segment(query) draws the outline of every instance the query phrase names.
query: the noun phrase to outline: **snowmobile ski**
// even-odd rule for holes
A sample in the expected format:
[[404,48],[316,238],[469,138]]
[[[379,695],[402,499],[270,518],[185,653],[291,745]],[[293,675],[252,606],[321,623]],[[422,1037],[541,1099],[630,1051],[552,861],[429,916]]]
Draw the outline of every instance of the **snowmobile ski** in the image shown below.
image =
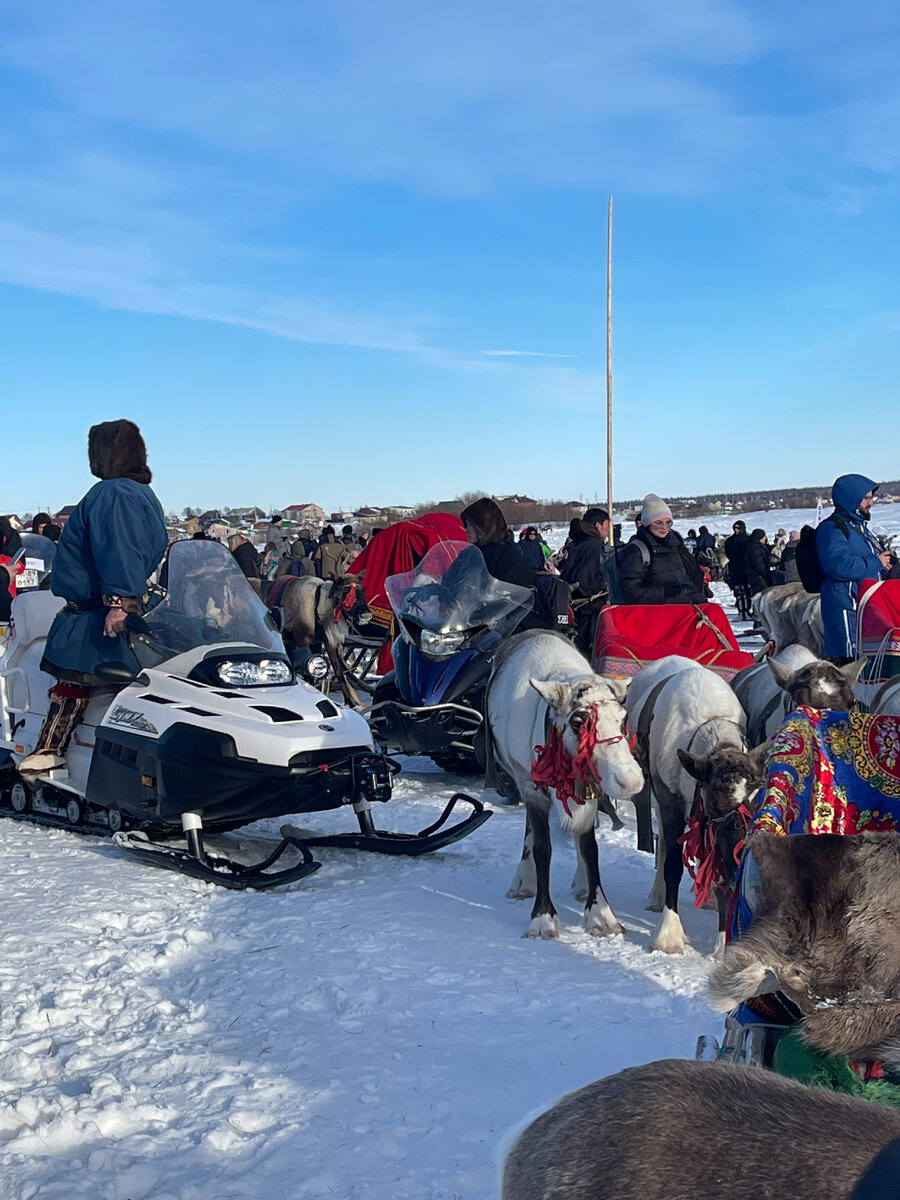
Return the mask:
[[[204,853],[202,860],[183,847],[174,847],[151,842],[147,836],[137,831],[121,831],[113,835],[114,844],[149,865],[176,871],[209,883],[235,890],[267,890],[294,882],[312,874],[322,865],[313,859],[308,847],[296,837],[287,836],[265,860],[255,864],[245,865],[226,858]],[[294,866],[268,872],[281,856],[292,848],[300,854],[300,862]]]
[[[281,825],[280,832],[284,838],[299,838],[308,846],[364,850],[392,855],[415,856],[432,852],[462,839],[488,820],[492,812],[486,809],[481,801],[464,793],[454,793],[438,820],[417,833],[404,833],[381,830],[372,827],[368,832],[311,836],[305,831],[291,824]],[[448,828],[443,827],[460,800],[471,805],[474,811],[462,821]]]

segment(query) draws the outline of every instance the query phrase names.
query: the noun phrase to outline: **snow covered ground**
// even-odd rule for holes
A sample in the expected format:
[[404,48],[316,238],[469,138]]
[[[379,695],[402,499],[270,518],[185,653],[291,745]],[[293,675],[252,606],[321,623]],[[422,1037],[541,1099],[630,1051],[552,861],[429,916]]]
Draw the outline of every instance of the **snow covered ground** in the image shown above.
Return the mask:
[[[628,1065],[665,1056],[692,1056],[697,1035],[722,1028],[703,996],[716,915],[693,909],[683,888],[684,921],[694,947],[681,959],[647,952],[655,917],[643,909],[654,869],[650,856],[636,852],[632,806],[625,804],[623,832],[601,829],[601,870],[609,899],[629,934],[595,941],[579,929],[580,906],[571,897],[573,846],[558,834],[553,865],[553,892],[566,928],[558,942],[523,940],[531,904],[504,897],[520,853],[523,811],[499,806],[484,828],[439,854],[413,861],[323,849],[321,871],[287,891],[264,895],[231,893],[137,864],[106,841],[4,821],[0,852],[6,933],[0,971],[0,1194],[7,1200],[490,1200],[496,1197],[498,1147],[510,1128],[566,1091]],[[412,831],[433,821],[451,793],[472,781],[448,777],[423,759],[409,759],[379,824]],[[811,514],[761,513],[767,530],[796,527]],[[876,508],[874,528],[900,530],[900,505]],[[317,831],[348,828],[341,813],[300,818]],[[275,837],[277,821],[232,837]]]
[[[691,908],[685,888],[685,924],[695,946],[681,959],[647,952],[655,917],[643,908],[652,878],[652,859],[636,850],[632,807],[624,804],[626,829],[614,835],[605,819],[601,832],[601,868],[607,893],[629,935],[597,941],[582,932],[570,885],[575,861],[571,842],[557,834],[552,887],[565,927],[559,942],[523,939],[531,904],[505,898],[521,849],[523,810],[499,806],[482,829],[441,853],[413,861],[322,848],[320,872],[279,894],[233,893],[140,865],[105,841],[4,820],[0,867],[5,883],[5,950],[0,967],[0,1165],[4,1200],[308,1200],[490,1200],[497,1196],[497,1150],[508,1129],[570,1089],[631,1064],[665,1056],[691,1056],[698,1033],[719,1031],[721,1022],[704,1000],[704,983],[715,934],[715,915]],[[379,824],[411,831],[432,822],[452,792],[472,781],[445,775],[425,759],[407,759],[392,800],[379,815]],[[347,828],[346,815],[331,813],[299,818],[319,831]],[[229,837],[277,836],[277,821]]]

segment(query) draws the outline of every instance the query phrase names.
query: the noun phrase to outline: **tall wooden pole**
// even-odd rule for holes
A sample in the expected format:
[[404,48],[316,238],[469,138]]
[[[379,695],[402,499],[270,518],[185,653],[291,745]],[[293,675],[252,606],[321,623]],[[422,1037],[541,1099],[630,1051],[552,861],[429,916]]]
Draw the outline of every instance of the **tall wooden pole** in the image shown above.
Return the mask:
[[613,198],[610,194],[608,206],[608,244],[607,267],[607,495],[610,518],[608,541],[611,546],[614,540],[613,523],[613,475],[612,471],[613,435],[612,331],[612,241],[613,219]]

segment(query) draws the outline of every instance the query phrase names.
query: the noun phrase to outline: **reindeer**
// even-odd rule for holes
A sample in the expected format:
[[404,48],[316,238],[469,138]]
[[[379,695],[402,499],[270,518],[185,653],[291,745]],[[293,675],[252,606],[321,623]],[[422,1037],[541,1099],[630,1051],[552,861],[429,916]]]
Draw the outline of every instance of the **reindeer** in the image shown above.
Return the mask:
[[746,719],[735,694],[723,679],[694,661],[680,656],[670,656],[646,666],[633,681],[626,703],[629,724],[634,728],[649,727],[644,749],[659,820],[656,879],[647,907],[664,914],[649,948],[669,953],[684,953],[685,935],[677,909],[678,891],[684,868],[680,839],[696,797],[702,798],[707,820],[711,823],[725,875],[717,890],[719,933],[714,954],[722,949],[735,868],[735,851],[744,834],[746,807],[761,785],[766,745],[748,753],[744,734]]
[[755,745],[769,739],[792,709],[802,704],[813,708],[848,711],[858,704],[853,690],[865,665],[864,658],[839,668],[830,662],[818,658],[806,647],[794,644],[765,660],[738,673],[730,683],[747,717],[748,740]]
[[[885,1158],[872,1166],[873,1159],[900,1135],[900,1112],[865,1100],[805,1085],[762,1070],[713,1062],[666,1060],[629,1068],[568,1094],[526,1127],[511,1147],[503,1171],[501,1200],[719,1200],[758,1200],[763,1196],[796,1200],[848,1200],[852,1196],[892,1196],[896,1175],[887,1174]],[[854,1191],[864,1173],[868,1185],[876,1174],[884,1190]]]
[[819,658],[824,652],[824,628],[822,623],[820,595],[805,592],[801,583],[790,583],[769,588],[753,597],[754,610],[768,640],[772,642],[777,653],[793,643],[805,646]]
[[300,577],[286,576],[276,582],[269,597],[270,608],[277,605],[283,609],[286,640],[298,647],[323,645],[336,680],[348,705],[360,707],[360,699],[347,673],[343,658],[343,649],[351,626],[370,617],[363,584],[355,576],[345,575],[334,581],[308,576]]
[[[559,935],[559,917],[550,897],[549,882],[551,851],[548,811],[555,806],[563,829],[572,832],[587,880],[584,926],[594,936],[625,933],[603,893],[594,827],[598,806],[596,788],[614,799],[636,795],[643,785],[642,772],[632,757],[624,731],[625,713],[622,703],[628,683],[595,675],[577,649],[560,634],[532,630],[512,637],[498,650],[486,700],[489,734],[496,763],[512,780],[526,807],[526,829],[522,858],[508,894],[512,898],[536,896],[526,937],[554,938]],[[534,747],[555,738],[573,761],[584,741],[584,760],[594,787],[575,787],[584,795],[563,799],[558,790],[535,783],[532,775]],[[589,736],[594,747],[585,746]]]

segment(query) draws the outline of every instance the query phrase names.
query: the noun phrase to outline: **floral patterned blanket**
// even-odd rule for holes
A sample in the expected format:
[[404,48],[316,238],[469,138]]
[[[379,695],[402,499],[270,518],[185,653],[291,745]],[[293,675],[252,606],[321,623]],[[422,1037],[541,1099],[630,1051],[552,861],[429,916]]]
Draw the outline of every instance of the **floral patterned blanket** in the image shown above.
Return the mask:
[[767,776],[747,836],[764,831],[779,834],[854,834],[864,831],[878,832],[900,830],[900,717],[815,709],[802,706],[789,714],[773,740],[767,763]]

